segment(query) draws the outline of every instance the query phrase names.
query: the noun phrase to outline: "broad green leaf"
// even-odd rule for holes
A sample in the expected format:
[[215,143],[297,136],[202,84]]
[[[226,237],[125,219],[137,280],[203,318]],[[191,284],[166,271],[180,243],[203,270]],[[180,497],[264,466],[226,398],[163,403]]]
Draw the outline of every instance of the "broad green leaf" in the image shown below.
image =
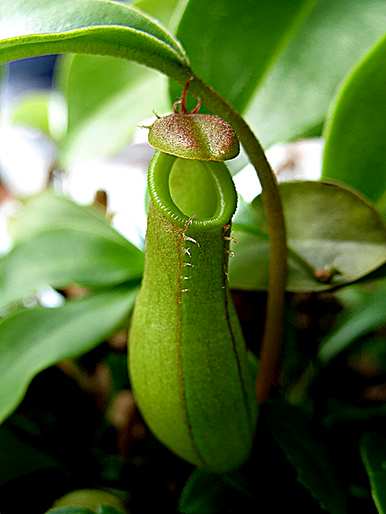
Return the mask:
[[267,417],[272,434],[290,462],[296,470],[299,480],[309,491],[325,510],[331,514],[347,514],[346,495],[336,475],[335,467],[327,446],[320,434],[316,431],[307,415],[299,409],[288,404],[276,402],[269,405],[267,411]]
[[143,253],[135,247],[114,230],[95,208],[79,206],[67,199],[47,192],[32,199],[13,222],[13,231],[16,235],[16,246],[0,260],[0,305],[4,306],[35,293],[40,289],[47,286],[60,287],[73,283],[94,287],[110,286],[133,280],[139,280],[143,271]]
[[345,182],[363,193],[375,201],[381,198],[386,189],[386,167],[385,150],[386,130],[385,126],[386,110],[386,37],[383,37],[347,78],[339,91],[325,130],[326,141],[323,164],[323,176]]
[[361,443],[361,453],[364,464],[369,477],[371,487],[371,491],[373,499],[379,514],[386,514],[386,440],[383,435],[376,433],[368,433],[363,436]]
[[22,209],[19,210],[11,221],[10,228],[12,237],[18,241],[28,239],[41,232],[50,229],[68,229],[72,228],[82,230],[89,231],[113,240],[122,245],[126,245],[128,243],[126,239],[115,230],[113,229],[103,213],[96,208],[91,206],[82,206],[72,201],[68,198],[54,193],[50,191],[46,191],[29,199],[25,204]]
[[385,31],[386,4],[385,0],[317,0],[314,8],[281,54],[247,108],[245,114],[248,121],[266,147],[278,142],[292,140],[318,131],[325,118],[328,107],[341,81],[358,59],[365,54]]
[[19,125],[35,129],[50,137],[49,118],[49,109],[50,93],[42,91],[31,93],[22,97],[20,101],[14,106],[11,115],[11,122],[16,125]]
[[386,290],[382,288],[374,293],[366,295],[361,302],[351,309],[346,309],[337,320],[337,325],[330,335],[325,338],[321,345],[319,353],[319,358],[321,362],[326,363],[362,336],[386,324]]
[[[233,0],[188,0],[178,28],[177,36],[188,53],[194,71],[234,105],[237,110],[243,110],[264,76],[296,27],[303,19],[314,0],[282,0],[276,3],[269,0],[244,0],[237,2]],[[178,97],[180,90],[173,86],[172,99]]]
[[[360,279],[379,267],[386,261],[386,226],[377,211],[355,192],[332,183],[299,181],[279,184],[287,228],[289,252],[289,267],[287,291],[320,291],[343,285]],[[230,282],[232,287],[238,289],[263,289],[267,287],[268,271],[269,245],[261,201],[260,197],[248,208],[241,209],[234,220],[234,230],[236,241],[233,248],[236,255],[230,260]]]
[[164,113],[169,109],[167,94],[166,78],[134,63],[111,57],[76,55],[65,57],[61,64],[60,81],[64,86],[64,93],[68,111],[68,124],[67,133],[61,143],[60,158],[65,168],[76,160],[102,157],[113,154],[128,143],[133,132],[143,120],[153,116],[153,112]]
[[0,7],[0,62],[38,55],[67,52],[109,55],[130,59],[178,77],[185,76],[187,65],[185,54],[178,42],[154,20],[129,5],[108,0],[63,0],[59,3],[55,0],[2,0]]
[[0,484],[2,485],[17,478],[43,470],[56,469],[61,465],[56,461],[43,451],[34,447],[31,443],[23,440],[16,434],[8,428],[4,426],[0,428]]
[[13,250],[0,260],[0,305],[4,306],[12,303],[34,294],[44,287],[63,287],[72,283],[76,283],[84,286],[99,287],[117,285],[127,281],[140,279],[143,269],[143,257],[142,252],[128,243],[122,246],[113,240],[98,234],[78,229],[55,229],[42,232],[27,240],[15,246]]
[[83,354],[90,350],[120,327],[132,308],[136,293],[134,289],[121,288],[114,291],[106,292],[77,301],[69,302],[62,307],[53,309],[37,308],[17,312],[2,320],[0,324],[0,421],[4,420],[16,407],[23,397],[29,384],[34,376],[44,369],[64,359],[73,358]]

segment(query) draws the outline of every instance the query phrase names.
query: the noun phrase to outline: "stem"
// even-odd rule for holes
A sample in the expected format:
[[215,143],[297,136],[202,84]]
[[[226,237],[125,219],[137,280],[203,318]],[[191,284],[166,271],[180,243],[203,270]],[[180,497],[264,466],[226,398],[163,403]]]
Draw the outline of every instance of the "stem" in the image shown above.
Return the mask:
[[261,353],[260,373],[257,379],[256,389],[258,402],[262,403],[268,399],[271,388],[277,381],[282,342],[283,328],[284,295],[285,291],[287,270],[287,253],[285,221],[276,178],[260,144],[248,125],[240,115],[217,93],[209,86],[195,76],[190,85],[193,94],[203,98],[207,107],[230,123],[235,130],[251,162],[255,168],[262,187],[262,198],[268,224],[268,230],[270,241],[270,255],[267,311]]

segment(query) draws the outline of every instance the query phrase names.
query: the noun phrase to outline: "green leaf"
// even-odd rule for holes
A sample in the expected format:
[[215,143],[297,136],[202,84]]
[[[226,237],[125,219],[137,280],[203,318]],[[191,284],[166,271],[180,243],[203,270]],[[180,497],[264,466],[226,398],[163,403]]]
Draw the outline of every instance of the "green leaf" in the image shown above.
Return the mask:
[[[350,190],[332,183],[300,181],[279,184],[287,228],[289,252],[289,267],[287,291],[322,291],[355,281],[365,276],[382,265],[386,259],[386,227],[378,212],[359,195]],[[238,289],[262,289],[267,287],[268,275],[269,244],[260,196],[251,206],[239,210],[234,221],[234,230],[236,241],[234,245],[235,256],[230,260],[230,282],[232,287]]]
[[143,120],[152,116],[152,111],[159,113],[167,112],[169,105],[167,97],[166,78],[134,63],[111,57],[78,55],[65,57],[59,70],[60,80],[64,85],[64,93],[68,111],[68,127],[66,135],[61,142],[60,159],[65,169],[77,160],[103,157],[115,153],[128,143],[134,130]]
[[162,23],[165,27],[169,27],[174,32],[175,25],[179,19],[186,4],[186,0],[136,0],[132,4],[142,11],[154,17]]
[[58,508],[51,509],[45,514],[94,514],[92,510],[86,508],[80,507],[60,507]]
[[246,118],[265,146],[317,133],[324,120],[330,103],[335,94],[336,89],[346,74],[358,59],[367,52],[377,39],[383,35],[385,30],[386,4],[385,0],[317,0],[314,8],[279,57],[246,110]]
[[375,433],[366,433],[361,440],[361,455],[369,477],[371,488],[371,493],[379,514],[386,514],[386,440],[383,435]]
[[124,246],[118,244],[113,240],[86,231],[74,229],[55,229],[40,233],[18,245],[0,261],[0,292],[1,296],[0,305],[4,306],[36,293],[40,289],[48,286],[61,287],[74,283],[85,286],[98,287],[117,285],[130,280],[137,280],[141,277],[143,269],[143,254],[129,243]]
[[29,384],[34,376],[44,369],[62,360],[79,356],[90,350],[120,327],[132,308],[136,293],[133,289],[121,288],[114,291],[101,293],[78,301],[69,302],[62,307],[53,309],[37,308],[18,312],[4,319],[0,324],[0,421],[4,420],[16,407],[23,397]]
[[244,512],[243,500],[253,498],[246,480],[239,471],[223,474],[213,473],[197,468],[192,474],[186,483],[180,497],[179,504],[179,511],[184,514],[217,514],[221,512],[233,512],[232,507]]
[[196,469],[187,482],[181,494],[179,502],[179,511],[184,514],[217,514],[220,512],[225,512],[227,508],[226,485],[221,476],[222,475],[210,473],[204,470]]
[[55,502],[55,507],[76,506],[88,508],[93,512],[97,514],[123,514],[126,512],[122,503],[118,498],[118,497],[107,491],[95,489],[83,489],[70,492]]
[[[292,32],[314,0],[283,0],[279,2],[246,0],[239,2],[232,0],[188,0],[177,31],[177,36],[186,49],[195,72],[234,105],[237,110],[243,110],[277,55],[286,43]],[[179,96],[179,91],[175,86],[171,94],[173,99]]]
[[363,193],[375,201],[381,198],[386,188],[386,169],[385,148],[386,130],[385,126],[386,110],[386,37],[384,37],[354,69],[345,81],[339,91],[325,130],[326,141],[323,165],[323,176],[345,182]]
[[13,432],[9,429],[5,427],[0,427],[0,484],[4,484],[20,477],[31,474],[38,471],[59,468],[59,463],[49,455],[38,449],[20,438]]
[[118,510],[112,507],[107,506],[103,506],[94,511],[87,508],[79,507],[63,507],[55,508],[50,510],[45,514],[122,514],[122,511],[118,511]]
[[116,285],[127,281],[140,279],[143,271],[143,253],[117,233],[95,209],[81,207],[64,198],[45,193],[29,203],[14,224],[14,229],[19,236],[16,246],[0,260],[0,305],[4,306],[35,293],[45,286],[62,287],[74,282],[86,286],[96,287]]
[[31,93],[22,97],[20,101],[14,106],[11,115],[11,122],[16,125],[19,125],[35,129],[50,137],[51,136],[49,124],[49,109],[50,93],[41,91],[37,92]]
[[2,0],[0,7],[0,62],[38,55],[67,52],[98,54],[107,54],[118,57],[122,57],[136,61],[177,77],[185,76],[187,65],[186,56],[178,42],[154,20],[135,9],[122,3],[105,0],[84,0],[80,3],[76,0],[64,0],[59,3],[55,0]]
[[96,208],[91,206],[82,206],[61,195],[56,194],[50,191],[46,191],[31,198],[24,204],[23,208],[19,210],[11,221],[10,226],[11,235],[17,241],[21,241],[29,239],[33,236],[49,229],[68,229],[72,228],[82,230],[89,231],[98,235],[102,235],[122,245],[129,243],[125,238],[112,228],[105,215]]
[[351,309],[346,309],[337,320],[337,327],[324,340],[321,345],[319,352],[319,358],[321,362],[326,363],[348,347],[353,342],[357,340],[362,336],[386,324],[386,292],[384,288],[381,288],[373,294],[367,294],[361,302]]
[[335,468],[327,447],[320,434],[316,432],[307,415],[299,409],[288,404],[276,402],[268,406],[267,415],[271,432],[288,459],[297,471],[298,479],[310,492],[326,511],[332,514],[347,514],[346,495],[336,475]]
[[122,514],[122,510],[118,510],[115,508],[111,506],[107,506],[103,505],[104,506],[101,506],[97,509],[96,514]]

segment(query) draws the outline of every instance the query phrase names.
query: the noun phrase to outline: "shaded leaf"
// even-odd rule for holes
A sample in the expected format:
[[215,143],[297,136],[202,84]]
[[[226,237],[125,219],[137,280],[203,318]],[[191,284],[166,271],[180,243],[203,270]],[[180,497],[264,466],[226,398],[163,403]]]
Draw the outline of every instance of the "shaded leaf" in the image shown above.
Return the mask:
[[386,514],[386,440],[383,435],[375,433],[368,433],[363,436],[361,443],[361,455],[369,477],[371,488],[372,497],[377,508],[378,513],[382,514]]
[[55,0],[2,0],[0,7],[0,62],[49,53],[74,52],[79,53],[104,54],[131,59],[155,68],[178,76],[187,65],[185,54],[178,42],[154,20],[126,4],[105,0],[84,0],[80,3],[75,0],[64,0],[59,3]]
[[59,467],[59,463],[50,456],[41,450],[36,448],[20,438],[9,429],[5,427],[0,427],[0,484],[6,483],[19,477],[33,473],[37,471],[50,469]]
[[386,37],[383,37],[353,71],[344,82],[338,94],[325,130],[326,141],[323,164],[323,177],[340,180],[354,187],[375,201],[381,198],[386,188],[386,170],[385,147],[386,131],[385,127],[386,109]]
[[325,338],[320,347],[319,354],[319,358],[321,362],[326,363],[348,347],[352,343],[359,339],[362,336],[386,324],[386,290],[382,288],[373,294],[367,294],[354,308],[344,310],[337,320],[337,327]]
[[122,514],[122,510],[117,510],[116,508],[109,506],[102,506],[97,509],[96,514]]
[[305,135],[318,134],[327,112],[330,102],[335,95],[336,89],[346,74],[359,58],[365,54],[375,42],[385,31],[386,3],[382,0],[316,0],[313,9],[300,28],[288,42],[287,46],[271,69],[254,98],[250,102],[245,114],[248,121],[266,147],[276,143],[295,139]]
[[31,380],[37,373],[61,360],[76,357],[88,351],[114,332],[123,322],[132,308],[136,293],[134,289],[121,288],[114,291],[101,293],[78,301],[69,302],[62,307],[53,309],[37,308],[20,311],[2,320],[0,324],[0,421],[5,419],[15,408],[22,399]]
[[[273,2],[269,0],[245,0],[238,2],[231,0],[191,0],[186,2],[186,7],[177,30],[177,36],[182,43],[188,54],[195,72],[234,105],[237,110],[243,110],[257,87],[291,34],[295,27],[304,16],[313,0],[306,0]],[[172,99],[178,98],[180,92],[177,87],[173,87],[171,95]]]
[[243,512],[243,500],[252,498],[251,493],[248,488],[245,478],[237,471],[224,474],[211,473],[202,469],[196,469],[192,474],[186,483],[180,497],[179,504],[179,511],[184,514],[216,514],[224,512],[233,512],[233,509],[239,509]]
[[210,473],[200,469],[196,469],[187,482],[182,492],[179,503],[179,510],[184,514],[216,514],[225,510],[227,506],[226,490],[226,486],[220,475]]
[[299,481],[305,486],[326,511],[332,514],[347,514],[346,495],[336,475],[335,468],[327,447],[320,434],[316,432],[307,415],[299,409],[288,404],[276,402],[270,404],[267,408],[267,416],[273,436],[297,472]]
[[[289,251],[289,267],[287,291],[320,291],[343,285],[359,279],[381,266],[386,261],[386,226],[377,211],[361,197],[352,191],[332,183],[299,181],[279,184],[287,227]],[[234,220],[234,231],[237,242],[234,246],[235,255],[230,261],[230,280],[232,288],[245,289],[262,289],[267,287],[269,249],[267,231],[260,197],[249,207],[240,208]]]

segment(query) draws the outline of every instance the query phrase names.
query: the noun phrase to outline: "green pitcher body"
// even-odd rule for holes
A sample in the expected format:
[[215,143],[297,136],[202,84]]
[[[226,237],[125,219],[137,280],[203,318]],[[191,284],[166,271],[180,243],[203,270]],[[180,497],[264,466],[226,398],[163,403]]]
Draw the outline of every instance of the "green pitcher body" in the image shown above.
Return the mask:
[[[163,153],[156,153],[150,166],[148,178],[150,201],[146,242],[144,278],[134,311],[130,332],[129,355],[130,376],[135,397],[144,419],[157,437],[178,455],[194,464],[220,473],[238,467],[248,456],[252,443],[256,417],[256,402],[253,378],[248,365],[246,348],[230,294],[227,279],[231,218],[236,207],[236,194],[229,172],[223,163],[188,162]],[[187,175],[190,180],[190,190],[186,183]]]

